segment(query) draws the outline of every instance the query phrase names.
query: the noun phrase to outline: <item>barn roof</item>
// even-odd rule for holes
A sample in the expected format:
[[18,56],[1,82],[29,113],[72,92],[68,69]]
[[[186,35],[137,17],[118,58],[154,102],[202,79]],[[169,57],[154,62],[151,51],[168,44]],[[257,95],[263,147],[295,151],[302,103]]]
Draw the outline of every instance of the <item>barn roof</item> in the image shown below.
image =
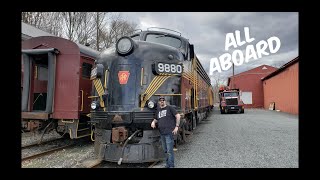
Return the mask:
[[264,64],[259,66],[248,70],[237,74],[233,76],[228,77],[228,83],[227,81],[228,86],[231,80],[231,78],[243,75],[250,74],[264,74],[267,72],[257,72],[258,69],[258,71],[262,69],[263,70],[265,70],[269,68],[270,69],[274,69],[274,71],[278,70],[278,68],[268,65]]
[[287,63],[282,66],[277,70],[272,73],[271,73],[260,80],[262,80],[262,81],[270,78],[278,74],[286,69],[299,61],[299,56],[297,56],[297,57]]

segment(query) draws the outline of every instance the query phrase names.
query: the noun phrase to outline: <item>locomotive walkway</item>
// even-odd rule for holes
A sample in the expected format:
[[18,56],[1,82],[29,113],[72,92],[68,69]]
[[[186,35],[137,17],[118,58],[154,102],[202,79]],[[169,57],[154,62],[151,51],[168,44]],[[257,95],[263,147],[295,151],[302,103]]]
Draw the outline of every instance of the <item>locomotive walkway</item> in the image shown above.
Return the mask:
[[[202,122],[194,131],[189,140],[186,144],[180,145],[175,153],[175,162],[176,168],[298,168],[298,116],[285,113],[259,109],[245,109],[245,114],[220,114],[220,111],[215,106],[214,110],[207,119]],[[163,162],[154,167],[162,167],[165,163]]]

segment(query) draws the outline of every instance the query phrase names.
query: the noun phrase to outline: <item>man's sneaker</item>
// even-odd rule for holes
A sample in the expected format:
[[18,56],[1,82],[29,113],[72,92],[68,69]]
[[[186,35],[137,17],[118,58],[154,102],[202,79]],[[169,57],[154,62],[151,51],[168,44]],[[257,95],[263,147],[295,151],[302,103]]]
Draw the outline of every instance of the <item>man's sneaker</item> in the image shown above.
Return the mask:
[[178,149],[174,147],[173,150],[173,151],[177,151]]

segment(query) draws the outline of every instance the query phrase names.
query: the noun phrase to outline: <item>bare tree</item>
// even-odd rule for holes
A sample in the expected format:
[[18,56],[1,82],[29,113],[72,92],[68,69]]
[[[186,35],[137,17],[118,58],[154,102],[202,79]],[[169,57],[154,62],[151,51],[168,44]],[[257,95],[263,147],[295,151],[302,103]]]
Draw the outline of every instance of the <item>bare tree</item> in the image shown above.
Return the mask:
[[95,30],[94,40],[91,41],[95,43],[93,47],[99,51],[107,48],[111,46],[111,44],[115,43],[118,38],[125,35],[134,30],[137,26],[137,24],[128,21],[123,19],[119,13],[111,13],[95,12],[94,14]]
[[226,78],[220,75],[220,73],[215,73],[211,78],[212,83],[213,87],[214,95],[214,102],[217,103],[219,102],[219,89],[221,85],[226,85],[227,83],[227,82]]
[[45,31],[54,35],[61,37],[63,36],[63,24],[62,13],[60,12],[48,12],[44,13],[44,20],[42,26],[40,28]]
[[93,14],[94,19],[95,33],[95,49],[99,51],[100,49],[100,45],[102,41],[103,35],[104,30],[105,32],[106,21],[106,17],[107,13],[105,12],[94,12]]
[[90,44],[94,39],[93,35],[95,30],[94,15],[94,13],[90,12],[84,12],[83,15],[83,19],[81,25],[80,23],[80,27],[76,33],[77,33],[77,39],[79,43],[85,45],[88,43]]
[[22,12],[22,21],[29,24],[34,26],[38,28],[40,27],[44,18],[44,12]]
[[131,32],[137,27],[137,23],[130,22],[122,18],[120,13],[94,12],[22,12],[22,21],[32,25],[38,28],[57,36],[63,37],[75,42],[86,45],[87,43],[91,44],[91,48],[98,50],[98,51],[109,47],[118,39],[122,36],[127,35]]
[[76,40],[76,34],[79,29],[84,18],[84,13],[82,12],[62,12],[62,16],[64,21],[64,31],[66,34],[66,36],[69,40],[74,41]]
[[110,45],[114,43],[121,37],[129,34],[129,33],[134,31],[137,26],[137,24],[133,22],[130,22],[121,18],[121,16],[118,16],[112,19],[107,32],[104,32],[103,37],[104,48],[106,48],[110,47]]
[[59,12],[23,12],[21,13],[22,21],[26,23],[34,26],[42,30],[57,36],[62,36],[63,32],[62,29],[63,27],[61,13]]

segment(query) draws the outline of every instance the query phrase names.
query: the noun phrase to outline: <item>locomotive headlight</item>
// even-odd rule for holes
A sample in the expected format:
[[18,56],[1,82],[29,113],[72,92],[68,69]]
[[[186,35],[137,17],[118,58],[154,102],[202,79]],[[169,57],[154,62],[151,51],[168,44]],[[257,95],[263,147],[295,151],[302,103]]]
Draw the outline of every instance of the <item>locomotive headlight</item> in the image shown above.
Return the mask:
[[96,110],[97,104],[96,102],[92,102],[91,104],[91,108],[94,110],[95,108]]
[[116,49],[119,54],[125,55],[129,53],[133,48],[133,40],[131,38],[124,36],[126,37],[122,37],[117,41],[116,45]]
[[153,108],[155,107],[155,103],[153,101],[149,101],[148,103],[148,107],[152,109]]

